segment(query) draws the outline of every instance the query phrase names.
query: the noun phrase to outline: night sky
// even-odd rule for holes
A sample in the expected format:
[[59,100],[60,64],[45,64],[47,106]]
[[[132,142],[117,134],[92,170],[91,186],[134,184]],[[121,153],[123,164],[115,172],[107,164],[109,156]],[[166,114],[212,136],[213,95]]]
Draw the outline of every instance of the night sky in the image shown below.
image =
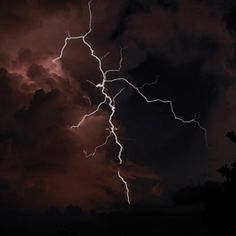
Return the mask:
[[[157,80],[157,84],[144,87],[141,91],[150,99],[159,98],[172,101],[177,115],[186,120],[196,118],[207,131],[207,145],[203,131],[194,123],[186,125],[175,119],[168,104],[155,103],[149,104],[125,83],[120,82],[108,85],[108,93],[113,96],[122,88],[127,87],[116,100],[117,109],[113,121],[119,129],[117,133],[124,148],[122,157],[124,161],[121,171],[129,186],[131,204],[157,205],[167,203],[171,193],[184,186],[202,183],[207,180],[218,180],[219,176],[215,170],[224,164],[233,162],[236,149],[234,144],[225,137],[226,132],[236,130],[236,87],[235,83],[236,69],[236,2],[232,0],[225,1],[215,0],[94,0],[91,5],[93,18],[92,31],[86,38],[101,59],[107,52],[111,53],[102,60],[104,69],[118,68],[120,58],[120,47],[125,47],[122,71],[111,74],[109,78],[124,77],[138,87]],[[112,209],[116,204],[126,204],[125,187],[117,175],[118,161],[117,156],[118,150],[113,138],[91,158],[86,158],[83,150],[91,152],[106,139],[110,111],[108,106],[102,106],[99,112],[85,121],[81,127],[71,130],[71,126],[78,123],[86,113],[92,112],[103,98],[100,91],[86,80],[99,84],[102,79],[97,63],[81,40],[70,40],[60,61],[53,62],[60,52],[68,33],[72,36],[83,35],[88,31],[89,17],[87,0],[62,0],[58,1],[38,0],[0,0],[0,205],[34,209],[41,209],[53,206],[61,208],[71,204],[77,205],[84,210]]]

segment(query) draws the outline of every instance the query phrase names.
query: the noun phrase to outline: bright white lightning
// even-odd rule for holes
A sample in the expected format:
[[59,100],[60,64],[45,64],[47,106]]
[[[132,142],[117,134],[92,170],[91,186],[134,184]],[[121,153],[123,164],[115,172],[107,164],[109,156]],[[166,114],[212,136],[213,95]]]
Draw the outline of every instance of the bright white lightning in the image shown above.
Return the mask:
[[[110,127],[105,129],[109,131],[109,133],[105,139],[104,143],[100,145],[96,146],[93,152],[89,154],[84,149],[84,153],[86,157],[95,157],[97,150],[107,144],[110,138],[113,137],[117,146],[119,147],[119,151],[117,157],[121,166],[123,163],[122,156],[123,146],[119,141],[118,136],[116,132],[118,130],[115,126],[113,122],[113,118],[116,111],[116,107],[115,100],[120,94],[124,89],[124,88],[120,90],[117,94],[113,96],[109,95],[106,91],[106,83],[114,83],[120,81],[124,82],[130,86],[148,103],[152,103],[157,102],[169,105],[171,112],[176,120],[186,124],[195,123],[200,129],[204,131],[206,140],[207,142],[207,133],[206,129],[201,126],[200,122],[197,121],[195,117],[190,120],[185,120],[177,116],[174,110],[172,100],[164,100],[159,98],[155,99],[148,99],[141,91],[144,87],[152,85],[157,84],[157,80],[151,83],[146,83],[139,87],[136,86],[125,78],[107,79],[108,73],[120,72],[122,68],[123,58],[123,48],[120,49],[120,55],[119,68],[115,69],[104,70],[103,67],[102,60],[110,53],[106,53],[103,57],[99,58],[95,53],[93,48],[86,38],[92,31],[92,16],[91,5],[92,1],[88,1],[89,19],[89,28],[87,32],[83,35],[77,36],[70,36],[70,33],[68,31],[68,35],[65,39],[63,47],[61,49],[59,56],[52,61],[55,62],[61,59],[68,44],[68,41],[73,40],[81,40],[89,48],[90,54],[98,63],[98,67],[100,72],[102,76],[102,82],[97,84],[90,81],[87,81],[97,88],[101,89],[101,93],[105,98],[98,104],[96,109],[90,113],[84,115],[78,124],[70,127],[73,128],[79,128],[84,122],[87,118],[92,116],[99,111],[102,105],[107,104],[111,111],[108,120]],[[121,175],[120,169],[118,169],[117,174],[120,179],[125,186],[126,196],[128,204],[130,204],[130,193],[127,181]]]
[[119,168],[117,174],[118,172],[118,176],[124,184],[126,189],[126,193],[127,199],[128,204],[130,204],[130,197],[128,196],[130,196],[129,192],[129,188],[127,183],[123,177],[121,176],[120,172]]
[[[122,81],[126,83],[131,86],[134,90],[136,90],[139,95],[144,98],[144,100],[148,103],[153,103],[157,102],[165,104],[168,104],[175,119],[176,120],[180,121],[183,123],[187,124],[194,123],[203,131],[204,131],[206,143],[207,143],[207,130],[201,125],[199,121],[196,120],[196,117],[193,117],[195,118],[189,120],[185,120],[182,118],[178,117],[175,111],[173,106],[173,102],[170,100],[164,100],[159,98],[153,99],[149,99],[139,90],[141,89],[137,87],[126,79],[124,78],[115,78],[117,79],[107,80],[106,83],[113,83],[118,81]],[[143,88],[144,86],[140,87]],[[150,83],[149,84],[150,86]]]
[[103,143],[100,145],[96,146],[93,152],[91,153],[89,153],[85,150],[83,150],[84,153],[87,158],[92,157],[94,157],[96,154],[98,149],[106,145],[109,139],[112,135],[111,131],[109,129],[109,135],[107,135],[105,140],[104,143]]
[[157,84],[158,80],[156,80],[156,81],[148,83],[144,83],[143,85],[139,87],[139,89],[143,89],[144,87],[149,86],[156,84]]

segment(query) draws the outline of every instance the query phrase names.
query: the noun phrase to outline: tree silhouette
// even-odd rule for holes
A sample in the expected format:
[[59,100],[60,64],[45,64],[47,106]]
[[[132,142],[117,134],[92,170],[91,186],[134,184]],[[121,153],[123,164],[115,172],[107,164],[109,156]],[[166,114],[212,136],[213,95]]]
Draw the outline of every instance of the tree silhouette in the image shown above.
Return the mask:
[[236,142],[236,134],[232,131],[226,133],[226,137],[228,137],[232,142]]
[[226,178],[226,181],[230,181],[231,177],[231,169],[227,166],[229,165],[226,165],[222,167],[217,170],[222,176]]
[[236,187],[236,163],[232,163],[230,167],[227,165],[226,165],[222,167],[217,170],[222,176],[226,178],[225,183],[229,186],[227,187],[234,188]]
[[[206,193],[206,204],[205,219],[212,233],[211,235],[235,235],[236,230],[234,220],[235,222],[234,216],[236,212],[236,162],[229,165],[224,165],[216,171],[222,175],[225,179],[224,181],[218,189],[209,189]],[[236,144],[236,134],[232,131],[226,134],[230,141]]]

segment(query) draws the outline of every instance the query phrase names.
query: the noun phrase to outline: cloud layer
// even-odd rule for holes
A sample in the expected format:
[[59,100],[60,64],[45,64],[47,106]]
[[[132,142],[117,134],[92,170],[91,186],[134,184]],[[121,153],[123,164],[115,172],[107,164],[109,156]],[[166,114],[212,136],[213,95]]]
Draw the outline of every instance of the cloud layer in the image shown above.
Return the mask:
[[[234,83],[235,39],[234,32],[235,26],[233,2],[227,4],[220,1],[193,1],[182,0],[146,1],[142,0],[106,1],[99,3],[95,0],[92,5],[94,29],[88,39],[100,58],[110,51],[110,55],[103,60],[105,68],[118,67],[120,46],[126,46],[124,67],[122,74],[138,85],[158,79],[158,86],[144,90],[151,97],[159,97],[173,100],[177,114],[188,120],[197,114],[200,121],[208,130],[211,149],[206,149],[203,136],[197,127],[187,126],[175,122],[168,107],[156,105],[148,106],[129,89],[118,100],[119,111],[116,117],[116,124],[120,126],[119,135],[125,146],[124,157],[127,163],[122,170],[130,185],[132,200],[136,202],[151,202],[163,192],[187,183],[186,177],[197,181],[207,174],[220,163],[232,158],[230,153],[222,157],[228,147],[223,134],[234,127],[233,120],[229,121],[229,116],[233,118]],[[101,96],[86,80],[98,82],[102,79],[96,63],[90,56],[88,50],[81,41],[71,41],[60,63],[53,63],[52,59],[58,55],[68,31],[73,35],[84,34],[88,29],[88,10],[86,1],[61,1],[57,3],[43,0],[26,1],[0,1],[0,32],[1,36],[0,53],[0,177],[4,184],[0,187],[1,201],[10,203],[17,202],[21,205],[40,206],[78,204],[85,209],[94,208],[125,200],[124,187],[117,177],[116,148],[111,140],[106,147],[100,149],[95,158],[85,159],[84,149],[90,152],[105,140],[108,114],[106,106],[95,116],[87,120],[81,129],[71,129],[70,125],[78,123],[84,113],[94,110]],[[114,93],[124,85],[109,87],[109,92]],[[161,191],[158,176],[154,173],[159,173],[163,182]],[[140,166],[152,166],[147,168]]]

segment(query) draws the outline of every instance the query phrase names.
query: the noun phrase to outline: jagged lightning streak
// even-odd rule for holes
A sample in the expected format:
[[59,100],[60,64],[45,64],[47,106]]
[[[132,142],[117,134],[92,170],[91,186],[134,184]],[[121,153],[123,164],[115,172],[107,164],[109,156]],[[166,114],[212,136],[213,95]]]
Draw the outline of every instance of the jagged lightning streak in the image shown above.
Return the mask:
[[[87,32],[83,35],[77,36],[71,36],[68,31],[68,35],[65,39],[63,47],[61,49],[59,56],[52,61],[55,62],[59,60],[63,57],[64,51],[68,44],[68,41],[73,40],[80,40],[89,48],[90,54],[98,63],[98,67],[100,72],[102,76],[102,82],[97,84],[90,81],[89,82],[97,88],[101,89],[101,93],[105,98],[98,104],[96,109],[90,113],[84,115],[78,124],[70,127],[73,128],[79,128],[84,122],[87,119],[97,113],[100,109],[103,104],[108,104],[111,112],[108,120],[110,127],[105,129],[109,131],[109,133],[106,137],[104,142],[100,145],[96,146],[93,152],[89,154],[84,149],[84,153],[86,157],[95,157],[97,150],[107,144],[110,138],[113,137],[117,146],[119,147],[119,151],[117,157],[121,166],[123,163],[122,156],[123,146],[119,141],[118,136],[116,132],[118,130],[115,126],[113,122],[113,118],[115,114],[116,110],[115,99],[120,95],[124,88],[119,91],[116,95],[112,96],[107,93],[106,84],[109,83],[114,83],[118,81],[124,82],[131,87],[148,103],[160,102],[169,105],[171,112],[176,120],[180,121],[186,124],[195,123],[200,129],[204,131],[206,140],[207,140],[207,134],[206,129],[201,126],[200,122],[197,121],[195,117],[190,120],[185,120],[177,116],[176,112],[174,111],[173,104],[171,100],[163,100],[159,98],[155,99],[148,99],[141,91],[141,89],[148,85],[152,85],[157,83],[157,79],[154,83],[146,83],[139,87],[136,86],[125,78],[107,79],[109,73],[120,72],[122,68],[123,58],[123,48],[120,49],[120,55],[119,68],[115,69],[104,70],[103,67],[102,60],[110,53],[106,53],[103,57],[99,58],[95,53],[93,48],[86,38],[92,31],[92,16],[91,5],[92,1],[88,1],[89,19],[89,28]],[[120,179],[125,186],[126,196],[128,204],[130,204],[130,193],[127,181],[124,178],[121,174],[120,169],[118,169],[117,174]]]
[[[182,118],[178,117],[175,111],[173,106],[173,102],[170,100],[164,100],[159,98],[153,99],[149,99],[141,92],[140,88],[136,86],[132,83],[126,79],[124,78],[115,78],[117,79],[107,80],[106,83],[113,83],[118,81],[122,81],[126,83],[130,86],[135,90],[136,90],[139,95],[144,98],[144,99],[147,103],[151,103],[160,102],[158,103],[168,104],[170,108],[171,112],[176,120],[180,121],[183,123],[187,124],[194,123],[204,132],[206,142],[207,144],[207,130],[201,125],[199,121],[198,122],[195,116],[194,118],[189,120],[185,120]],[[144,86],[140,87],[143,88]],[[150,85],[150,84],[151,83],[147,84]]]
[[128,204],[130,204],[130,197],[128,196],[130,196],[129,192],[129,188],[127,182],[128,181],[124,181],[126,180],[121,176],[119,168],[117,174],[118,172],[118,176],[124,184],[126,189],[127,199]]
[[[105,141],[102,145],[97,146],[92,154],[86,155],[87,156],[94,156],[96,153],[97,149],[105,145],[108,141],[111,136],[113,136],[117,145],[119,146],[119,152],[118,154],[119,164],[122,165],[123,161],[121,157],[122,151],[123,151],[123,147],[119,141],[117,136],[116,131],[117,130],[112,120],[116,110],[115,109],[115,102],[114,98],[113,98],[106,93],[105,81],[106,83],[108,73],[114,72],[118,72],[121,70],[123,58],[122,53],[122,49],[120,49],[121,56],[120,59],[119,68],[117,69],[112,69],[104,71],[102,67],[102,59],[108,55],[108,52],[104,57],[100,58],[96,55],[95,54],[93,49],[91,45],[86,41],[86,37],[92,32],[92,16],[91,5],[92,1],[88,1],[89,17],[89,29],[84,35],[76,36],[70,36],[69,32],[67,37],[65,39],[65,41],[59,56],[52,61],[55,62],[59,60],[63,57],[63,55],[64,51],[68,43],[68,41],[81,39],[83,42],[89,49],[92,57],[96,59],[98,63],[99,69],[101,73],[103,78],[102,83],[96,84],[97,85],[93,84],[98,88],[101,88],[101,92],[104,97],[104,101],[100,102],[96,109],[92,112],[88,114],[84,115],[80,122],[76,125],[74,125],[70,128],[79,128],[81,125],[85,120],[87,118],[93,115],[99,111],[101,106],[107,102],[111,110],[111,113],[109,117],[109,122],[110,126],[109,131],[110,131]],[[124,178],[120,175],[120,170],[118,170],[118,176],[122,181],[125,185],[126,189],[127,201],[130,205],[129,195],[129,192],[128,185]],[[121,91],[116,95],[117,97]],[[86,153],[85,150],[84,153]]]
[[112,132],[108,129],[106,130],[109,130],[109,133],[106,137],[104,143],[101,144],[95,147],[94,151],[91,153],[89,153],[85,150],[83,150],[84,153],[87,158],[92,157],[94,157],[96,154],[99,148],[103,147],[104,146],[108,143],[109,138],[112,136]]
[[[85,155],[87,158],[90,157],[94,157],[96,154],[98,149],[106,145],[107,144],[109,139],[112,135],[112,130],[111,132],[110,128],[106,128],[107,131],[108,129],[109,133],[106,137],[104,143],[103,143],[100,145],[96,146],[93,152],[89,154],[88,153],[86,150],[83,151]],[[125,88],[123,88],[113,97],[112,101],[113,99],[113,103],[115,106],[115,100],[122,92]],[[115,130],[118,130],[118,128],[115,128]],[[74,127],[73,125],[72,127]]]
[[145,83],[141,86],[137,88],[142,89],[144,88],[144,87],[153,85],[158,83],[158,80],[156,80],[156,81],[148,83]]

